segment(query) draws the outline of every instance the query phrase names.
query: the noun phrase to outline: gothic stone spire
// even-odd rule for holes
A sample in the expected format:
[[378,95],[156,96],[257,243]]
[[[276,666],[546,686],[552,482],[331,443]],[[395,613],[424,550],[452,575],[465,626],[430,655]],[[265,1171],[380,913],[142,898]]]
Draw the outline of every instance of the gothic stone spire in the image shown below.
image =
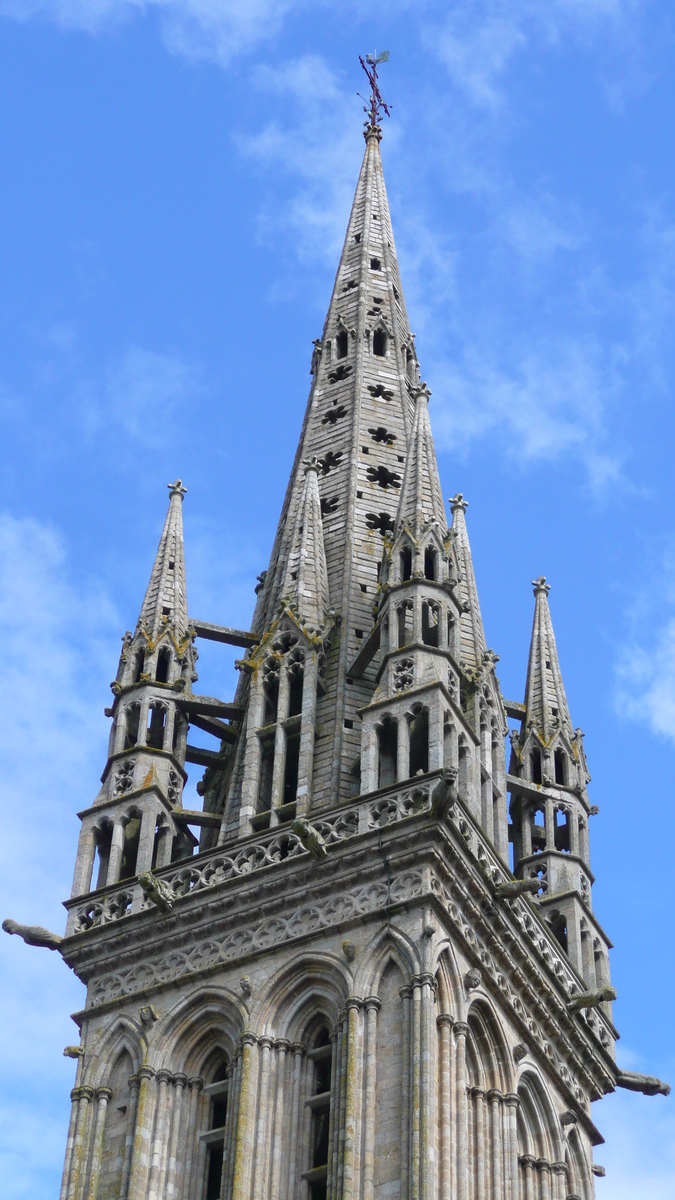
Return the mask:
[[188,619],[185,579],[185,568],[182,511],[182,503],[186,490],[178,479],[168,486],[170,491],[169,507],[148,586],[139,617],[139,625],[143,626],[148,636],[154,640],[163,625],[170,624],[179,639],[187,635]]
[[443,537],[447,526],[433,440],[429,418],[428,401],[431,394],[425,383],[420,383],[414,392],[415,410],[396,521],[396,532],[406,525],[416,540],[429,525],[436,523]]
[[468,503],[459,492],[449,501],[453,517],[452,530],[460,574],[459,590],[463,606],[463,611],[460,623],[460,657],[467,666],[477,668],[482,664],[486,650],[486,644],[465,517]]
[[525,689],[526,727],[534,727],[547,742],[555,728],[563,727],[569,738],[573,737],[573,729],[563,682],[548,602],[550,587],[541,575],[533,584],[535,599],[535,608]]
[[305,464],[305,476],[302,494],[296,513],[292,542],[284,579],[282,599],[294,608],[303,625],[310,627],[321,627],[325,622],[329,606],[328,581],[324,545],[318,477],[321,472],[321,463],[314,457]]

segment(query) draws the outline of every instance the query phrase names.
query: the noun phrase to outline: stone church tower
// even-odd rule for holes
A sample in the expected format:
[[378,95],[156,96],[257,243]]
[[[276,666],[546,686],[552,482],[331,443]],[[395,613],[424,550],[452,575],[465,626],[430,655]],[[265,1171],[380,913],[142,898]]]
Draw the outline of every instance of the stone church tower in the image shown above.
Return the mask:
[[[524,704],[503,700],[484,632],[461,493],[444,506],[429,418],[429,390],[421,378],[404,302],[380,156],[377,109],[365,129],[365,153],[322,337],[314,344],[308,404],[268,570],[261,576],[250,631],[239,631],[191,618],[187,607],[180,480],[171,485],[167,519],[135,632],[126,634],[113,691],[109,753],[98,795],[84,812],[65,938],[7,920],[4,927],[32,944],[54,947],[88,987],[78,1047],[61,1200],[591,1200],[594,1194],[593,1148],[603,1141],[591,1118],[590,1102],[621,1085],[651,1093],[668,1090],[659,1080],[617,1070],[606,935],[593,914],[588,825],[592,815],[582,734],[569,717],[543,577],[534,582],[535,611]],[[196,692],[197,637],[242,647],[239,683],[232,703]],[[187,763],[203,766],[203,812],[182,808]],[[212,751],[190,746],[190,725],[213,735]],[[512,719],[510,763],[506,764],[507,717]]]

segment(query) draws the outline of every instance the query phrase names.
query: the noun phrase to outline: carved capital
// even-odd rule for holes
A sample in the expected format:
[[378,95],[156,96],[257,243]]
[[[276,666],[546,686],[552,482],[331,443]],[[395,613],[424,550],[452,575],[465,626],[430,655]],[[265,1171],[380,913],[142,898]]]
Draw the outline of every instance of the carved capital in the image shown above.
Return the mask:
[[113,1093],[111,1088],[103,1086],[96,1089],[95,1094],[97,1100],[105,1100],[106,1104],[111,1098]]
[[87,1085],[81,1085],[71,1090],[71,1100],[74,1101],[85,1100],[90,1101],[94,1094],[94,1089]]
[[139,1080],[148,1079],[152,1079],[155,1075],[155,1069],[147,1065],[142,1065],[137,1072]]
[[552,1172],[557,1175],[566,1177],[568,1173],[568,1165],[562,1161],[555,1161],[549,1165]]
[[519,1162],[521,1166],[525,1169],[534,1170],[536,1163],[535,1159],[532,1155],[526,1154],[519,1157]]
[[353,996],[354,997],[348,997],[345,1002],[345,1008],[348,1010],[346,1011],[353,1010],[359,1011],[363,1005],[363,1001],[361,998]]
[[301,1042],[295,1042],[291,1044],[291,1053],[295,1056],[303,1056],[306,1052],[306,1045]]
[[274,1039],[266,1035],[261,1035],[258,1040],[258,1043],[261,1049],[266,1049],[268,1050],[272,1048],[274,1044]]
[[374,1010],[378,1012],[381,1007],[381,1001],[379,997],[372,995],[365,998],[363,1002],[366,1011]]
[[409,999],[412,995],[412,987],[409,985],[402,985],[399,990],[399,995],[401,999]]
[[452,1029],[455,1023],[452,1015],[448,1013],[441,1013],[436,1018],[436,1023],[438,1028],[446,1028]]
[[137,1074],[132,1074],[128,1079],[128,1085],[131,1092],[133,1093],[138,1091],[140,1082],[139,1078]]
[[249,1046],[255,1045],[258,1041],[258,1037],[252,1031],[247,1031],[242,1034],[240,1041],[242,1046],[250,1045]]
[[469,1025],[464,1022],[459,1021],[454,1024],[453,1031],[458,1039],[464,1037],[466,1037],[469,1033]]
[[503,1094],[497,1089],[492,1088],[487,1091],[487,1095],[488,1101],[492,1104],[501,1104],[503,1098]]
[[182,1089],[188,1084],[188,1077],[185,1073],[179,1072],[173,1075],[173,1082],[175,1086]]
[[203,1089],[204,1083],[203,1078],[199,1077],[192,1077],[188,1079],[188,1087],[192,1090],[196,1090],[194,1091],[199,1092]]
[[414,976],[413,975],[411,980],[413,987],[422,987],[427,986],[435,993],[438,986],[437,981],[433,975],[429,973],[422,973]]
[[504,1102],[509,1108],[513,1108],[517,1110],[520,1105],[520,1099],[517,1094],[509,1093],[503,1095]]
[[159,1084],[167,1084],[172,1081],[172,1073],[165,1068],[160,1068],[156,1073],[156,1079]]
[[289,1040],[284,1038],[278,1038],[273,1042],[274,1048],[278,1051],[283,1051],[285,1055],[291,1047],[291,1044]]
[[474,1086],[470,1088],[470,1092],[471,1096],[475,1099],[486,1099],[486,1091],[478,1086]]

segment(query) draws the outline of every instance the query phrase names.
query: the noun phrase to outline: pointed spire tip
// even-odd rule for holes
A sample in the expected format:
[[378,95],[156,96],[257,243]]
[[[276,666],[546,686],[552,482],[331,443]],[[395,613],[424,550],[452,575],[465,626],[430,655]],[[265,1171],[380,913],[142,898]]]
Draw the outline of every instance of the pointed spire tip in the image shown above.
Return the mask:
[[171,496],[176,495],[180,495],[181,502],[185,494],[187,494],[187,490],[183,485],[181,479],[177,479],[172,483],[168,484],[167,486],[170,491]]
[[542,595],[547,596],[551,589],[544,576],[539,576],[536,580],[532,581],[532,584],[535,596]]
[[465,512],[468,506],[468,501],[465,500],[462,493],[458,492],[454,497],[449,498],[449,502],[453,515],[458,510]]

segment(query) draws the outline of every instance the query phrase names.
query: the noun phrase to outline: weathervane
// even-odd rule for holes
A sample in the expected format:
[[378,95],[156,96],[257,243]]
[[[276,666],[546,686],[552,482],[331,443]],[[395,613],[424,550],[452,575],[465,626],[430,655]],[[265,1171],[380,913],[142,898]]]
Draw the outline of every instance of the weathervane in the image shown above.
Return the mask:
[[389,51],[385,51],[378,55],[367,54],[365,59],[359,55],[360,63],[368,78],[371,88],[371,95],[369,99],[357,93],[365,102],[364,111],[369,119],[365,122],[366,129],[371,128],[378,129],[379,121],[383,113],[389,117],[391,115],[389,106],[384,102],[379,91],[377,71],[377,65],[389,61]]

